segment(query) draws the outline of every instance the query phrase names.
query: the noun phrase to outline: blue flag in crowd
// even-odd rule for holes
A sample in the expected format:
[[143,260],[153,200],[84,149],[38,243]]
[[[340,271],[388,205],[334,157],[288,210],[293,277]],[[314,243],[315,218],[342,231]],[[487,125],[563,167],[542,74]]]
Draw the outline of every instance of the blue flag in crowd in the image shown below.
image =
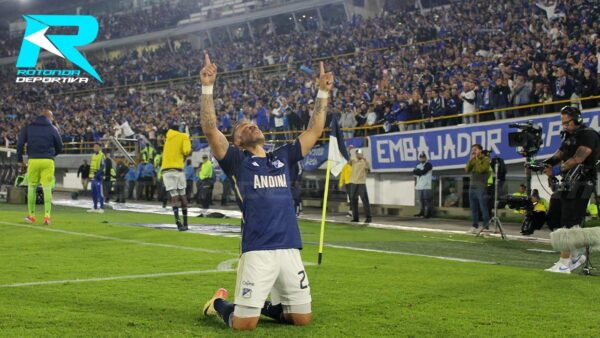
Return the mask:
[[304,72],[310,75],[313,75],[314,71],[309,67],[303,64],[304,65],[301,65],[299,69]]
[[328,158],[331,163],[331,172],[334,176],[338,176],[349,159],[348,153],[345,144],[343,135],[339,127],[337,116],[334,115],[331,121],[330,130],[331,128],[330,136],[328,154]]

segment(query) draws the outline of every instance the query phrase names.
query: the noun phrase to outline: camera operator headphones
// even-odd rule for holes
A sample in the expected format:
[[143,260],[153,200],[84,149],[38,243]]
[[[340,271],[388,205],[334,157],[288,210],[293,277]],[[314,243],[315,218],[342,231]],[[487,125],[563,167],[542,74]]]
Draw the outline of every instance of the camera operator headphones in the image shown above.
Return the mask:
[[577,108],[570,106],[566,106],[562,108],[560,112],[561,114],[565,114],[573,118],[574,123],[578,125],[582,125],[584,123],[583,119],[581,115],[581,111]]

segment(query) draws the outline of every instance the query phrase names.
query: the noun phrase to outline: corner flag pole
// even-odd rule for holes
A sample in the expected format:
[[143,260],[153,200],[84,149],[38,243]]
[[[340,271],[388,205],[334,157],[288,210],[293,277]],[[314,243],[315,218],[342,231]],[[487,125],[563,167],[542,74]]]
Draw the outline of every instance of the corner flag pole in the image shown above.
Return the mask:
[[319,248],[318,257],[318,265],[321,265],[323,252],[324,238],[325,224],[327,208],[327,202],[328,198],[329,186],[331,166],[331,160],[328,159],[327,162],[326,175],[324,195],[323,203],[322,216],[320,232]]

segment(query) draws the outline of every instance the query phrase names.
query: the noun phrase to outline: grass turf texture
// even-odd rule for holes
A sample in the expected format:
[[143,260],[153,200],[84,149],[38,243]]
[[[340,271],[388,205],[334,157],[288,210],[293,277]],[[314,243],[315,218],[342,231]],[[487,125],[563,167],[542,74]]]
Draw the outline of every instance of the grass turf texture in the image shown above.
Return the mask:
[[[250,336],[288,337],[293,336],[331,337],[336,336],[593,336],[600,331],[600,324],[596,315],[600,309],[600,280],[595,276],[561,275],[541,271],[557,260],[557,254],[530,252],[530,248],[551,249],[547,245],[465,236],[398,231],[329,224],[326,230],[326,241],[332,244],[397,252],[480,260],[498,264],[465,263],[412,255],[404,255],[325,248],[323,266],[306,266],[312,290],[314,322],[311,326],[302,328],[280,325],[264,319]],[[54,207],[52,229],[137,241],[127,242],[0,224],[0,285],[27,282],[81,279],[214,269],[219,263],[236,257],[240,239],[116,225],[110,223],[171,223],[172,216],[150,215],[109,210],[104,214],[87,214],[82,208]],[[211,273],[104,281],[0,288],[0,336],[230,336],[235,334],[215,318],[203,318],[200,307],[221,285],[233,291],[236,272]],[[24,225],[25,207],[0,204],[0,221]],[[319,223],[300,222],[305,243],[318,242]],[[308,243],[302,253],[305,262],[316,262],[317,246]],[[193,218],[190,223],[225,223],[238,224],[237,220]],[[144,242],[218,251],[212,253],[172,247],[142,245]]]

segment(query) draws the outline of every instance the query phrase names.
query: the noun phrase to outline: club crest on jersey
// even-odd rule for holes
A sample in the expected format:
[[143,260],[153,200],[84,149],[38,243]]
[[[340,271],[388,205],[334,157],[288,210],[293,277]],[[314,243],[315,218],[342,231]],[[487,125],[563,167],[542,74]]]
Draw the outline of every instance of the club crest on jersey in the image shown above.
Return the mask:
[[288,186],[285,174],[275,176],[261,175],[254,175],[254,189],[273,188],[287,188]]
[[279,160],[276,160],[272,162],[273,166],[278,169],[283,167],[284,165],[284,163]]
[[243,288],[242,291],[242,297],[245,298],[251,298],[252,293],[252,289],[248,288]]

